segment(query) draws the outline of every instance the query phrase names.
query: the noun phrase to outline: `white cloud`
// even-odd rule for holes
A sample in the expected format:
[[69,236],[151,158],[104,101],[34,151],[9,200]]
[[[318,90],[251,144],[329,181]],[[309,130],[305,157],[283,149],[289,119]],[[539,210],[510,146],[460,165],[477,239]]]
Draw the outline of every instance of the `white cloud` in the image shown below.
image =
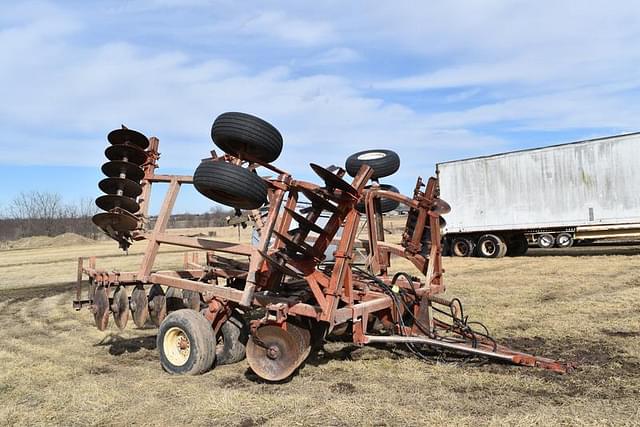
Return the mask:
[[362,56],[355,50],[347,47],[336,47],[323,52],[306,62],[306,66],[327,65],[343,64],[356,62],[362,60]]
[[[285,137],[285,149],[278,163],[296,174],[311,177],[307,162],[338,163],[353,151],[374,147],[390,147],[400,152],[406,168],[396,177],[410,187],[416,172],[431,173],[433,161],[501,151],[518,145],[476,130],[487,125],[510,131],[611,128],[630,129],[638,122],[638,101],[626,92],[637,90],[637,64],[640,59],[638,26],[630,25],[638,14],[632,2],[618,7],[603,4],[535,3],[474,2],[466,3],[318,3],[301,5],[278,2],[261,2],[252,9],[237,3],[193,0],[191,14],[172,0],[160,0],[119,8],[120,2],[106,3],[111,15],[109,23],[122,19],[122,29],[101,28],[101,14],[92,14],[90,3],[70,12],[43,2],[0,12],[0,89],[4,97],[0,107],[0,158],[3,163],[93,165],[101,163],[106,133],[122,123],[161,138],[162,167],[191,167],[213,147],[208,134],[214,116],[224,111],[237,110],[258,114],[276,125]],[[420,102],[434,96],[444,97],[438,111],[421,110]],[[179,13],[194,20],[185,24],[173,18]],[[341,71],[323,74],[332,65]]]

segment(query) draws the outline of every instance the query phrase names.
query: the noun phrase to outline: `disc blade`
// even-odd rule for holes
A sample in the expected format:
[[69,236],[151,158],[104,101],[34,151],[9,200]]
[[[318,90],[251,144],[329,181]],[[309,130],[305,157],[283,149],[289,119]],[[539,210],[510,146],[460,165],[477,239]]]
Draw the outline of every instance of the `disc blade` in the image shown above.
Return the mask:
[[104,195],[96,199],[96,205],[101,209],[108,211],[117,207],[121,208],[133,214],[137,212],[140,208],[139,204],[133,199],[129,197],[124,196],[112,195]]
[[113,177],[111,178],[106,178],[100,181],[98,185],[101,190],[106,193],[112,195],[117,195],[118,191],[122,191],[122,195],[129,197],[134,198],[138,196],[142,193],[142,186],[136,182],[126,178]]
[[196,292],[197,291],[184,290],[182,291],[183,299],[183,305],[187,308],[198,311],[200,310],[201,300],[200,293]]
[[451,207],[448,203],[441,199],[435,199],[434,202],[432,209],[433,211],[437,212],[442,215],[445,214],[449,213],[451,211]]
[[117,326],[121,330],[125,328],[129,318],[129,300],[125,286],[118,286],[113,295],[111,307],[113,314],[114,320]]
[[328,188],[338,189],[346,193],[350,194],[354,196],[358,194],[356,189],[341,178],[335,174],[324,168],[316,164],[312,163],[310,165],[313,170],[325,183]]
[[104,164],[101,169],[104,174],[109,177],[125,177],[131,180],[138,182],[144,177],[144,172],[142,168],[136,164],[131,162],[117,160],[115,161],[111,161]]
[[109,316],[109,300],[106,288],[101,285],[95,288],[93,299],[94,319],[97,328],[101,331],[103,331],[107,328]]
[[162,322],[166,316],[167,312],[166,297],[164,291],[160,285],[155,284],[151,288],[148,296],[149,316],[152,322],[155,326],[159,326]]
[[185,308],[183,302],[183,293],[182,289],[177,288],[169,287],[166,293],[166,304],[168,312],[175,311],[180,309]]
[[107,138],[110,143],[114,145],[130,143],[136,145],[142,149],[146,149],[149,145],[149,141],[147,137],[141,133],[131,129],[117,129],[112,131],[108,134]]
[[147,295],[143,286],[141,285],[137,285],[132,292],[130,302],[130,307],[134,322],[136,326],[140,328],[144,326],[149,316],[148,303]]
[[260,327],[255,333],[259,341],[255,340],[252,335],[249,340],[246,349],[246,356],[251,369],[260,377],[268,381],[280,381],[290,376],[301,363],[301,359],[300,348],[295,338],[288,332],[278,326],[269,325]]
[[311,333],[309,329],[302,326],[287,322],[287,330],[292,336],[297,343],[300,356],[299,364],[303,363],[309,355],[311,350]]
[[105,156],[110,160],[119,161],[125,160],[129,162],[133,163],[137,165],[143,165],[147,161],[148,157],[147,153],[142,149],[135,145],[125,144],[127,145],[113,145],[108,147],[105,151]]
[[127,215],[120,213],[105,212],[97,214],[92,217],[92,222],[100,228],[106,231],[110,228],[117,232],[124,232],[131,231],[137,228],[137,220]]

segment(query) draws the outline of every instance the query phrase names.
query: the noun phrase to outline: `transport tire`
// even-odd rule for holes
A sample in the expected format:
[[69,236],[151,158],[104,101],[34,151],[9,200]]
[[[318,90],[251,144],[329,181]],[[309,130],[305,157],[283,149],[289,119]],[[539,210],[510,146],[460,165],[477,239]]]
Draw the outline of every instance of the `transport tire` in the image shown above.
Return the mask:
[[528,250],[528,240],[524,234],[519,234],[513,236],[509,241],[507,251],[507,256],[522,256],[526,254]]
[[281,153],[283,145],[283,139],[279,131],[269,123],[262,119],[249,114],[236,112],[228,112],[220,115],[215,119],[211,131],[211,137],[214,143],[225,152],[236,157],[242,157],[246,155],[261,162],[268,163],[275,161]]
[[212,326],[203,315],[196,311],[187,309],[183,309],[171,313],[167,316],[160,326],[157,338],[157,347],[159,351],[161,365],[164,370],[172,374],[193,375],[204,373],[212,367],[215,360],[215,340]]
[[400,168],[400,159],[398,154],[390,150],[378,149],[376,150],[367,150],[356,153],[348,157],[345,163],[345,169],[350,176],[355,177],[363,163],[369,166],[374,170],[371,179],[376,179],[392,175]]
[[451,251],[454,256],[461,257],[469,257],[473,255],[475,247],[475,243],[471,239],[458,237],[453,239],[451,245]]
[[479,238],[477,243],[476,250],[479,257],[488,258],[497,258],[502,257],[506,254],[507,246],[504,240],[500,236],[492,234],[485,234]]
[[265,182],[256,174],[241,166],[221,161],[203,161],[194,172],[193,180],[195,189],[206,197],[219,203],[238,209],[244,209],[249,210],[256,209],[267,202],[267,188]]
[[551,234],[547,233],[543,233],[538,236],[536,240],[537,246],[544,249],[548,249],[553,247],[555,243],[555,237]]
[[241,361],[245,358],[246,352],[246,346],[249,336],[249,331],[245,321],[240,314],[236,312],[226,321],[222,325],[218,333],[216,349],[216,365],[224,365],[236,363]]
[[[398,201],[385,198],[380,198],[381,210],[382,213],[386,213],[394,210],[401,204]],[[392,185],[384,184],[380,184],[380,190],[389,191],[396,193],[400,193],[398,189]],[[361,213],[365,213],[366,210],[364,201],[360,200],[356,206],[356,209]],[[371,186],[366,186],[365,189],[371,188]]]
[[568,248],[572,246],[573,246],[574,241],[573,237],[570,233],[565,232],[561,233],[560,233],[556,236],[555,243],[558,248]]

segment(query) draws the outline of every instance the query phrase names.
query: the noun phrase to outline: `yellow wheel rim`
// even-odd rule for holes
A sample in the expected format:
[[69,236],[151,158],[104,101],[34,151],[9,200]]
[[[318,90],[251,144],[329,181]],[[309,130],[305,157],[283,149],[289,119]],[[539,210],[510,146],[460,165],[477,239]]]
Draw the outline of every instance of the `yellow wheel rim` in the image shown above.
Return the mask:
[[163,345],[163,351],[168,361],[175,366],[182,366],[188,361],[190,354],[190,342],[188,337],[184,331],[177,327],[171,327],[165,334]]

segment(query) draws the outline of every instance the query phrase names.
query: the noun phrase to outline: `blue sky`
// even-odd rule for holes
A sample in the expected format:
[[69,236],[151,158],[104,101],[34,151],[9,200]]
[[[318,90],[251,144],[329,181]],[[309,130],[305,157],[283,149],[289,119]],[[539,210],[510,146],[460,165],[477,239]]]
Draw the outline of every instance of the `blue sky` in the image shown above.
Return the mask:
[[[342,164],[349,154],[367,148],[390,148],[401,154],[402,170],[386,181],[409,193],[417,175],[432,175],[435,162],[640,130],[640,24],[640,2],[625,1],[570,1],[348,2],[328,1],[318,2],[170,0],[116,1],[1,2],[0,12],[0,212],[19,191],[42,190],[60,192],[68,202],[99,195],[97,187],[108,132],[122,124],[161,139],[160,171],[190,174],[213,147],[209,134],[212,120],[224,111],[242,111],[259,115],[274,124],[284,136],[284,151],[275,164],[303,179],[315,180],[307,163]],[[213,204],[189,188],[179,198],[176,212],[203,212]]]

